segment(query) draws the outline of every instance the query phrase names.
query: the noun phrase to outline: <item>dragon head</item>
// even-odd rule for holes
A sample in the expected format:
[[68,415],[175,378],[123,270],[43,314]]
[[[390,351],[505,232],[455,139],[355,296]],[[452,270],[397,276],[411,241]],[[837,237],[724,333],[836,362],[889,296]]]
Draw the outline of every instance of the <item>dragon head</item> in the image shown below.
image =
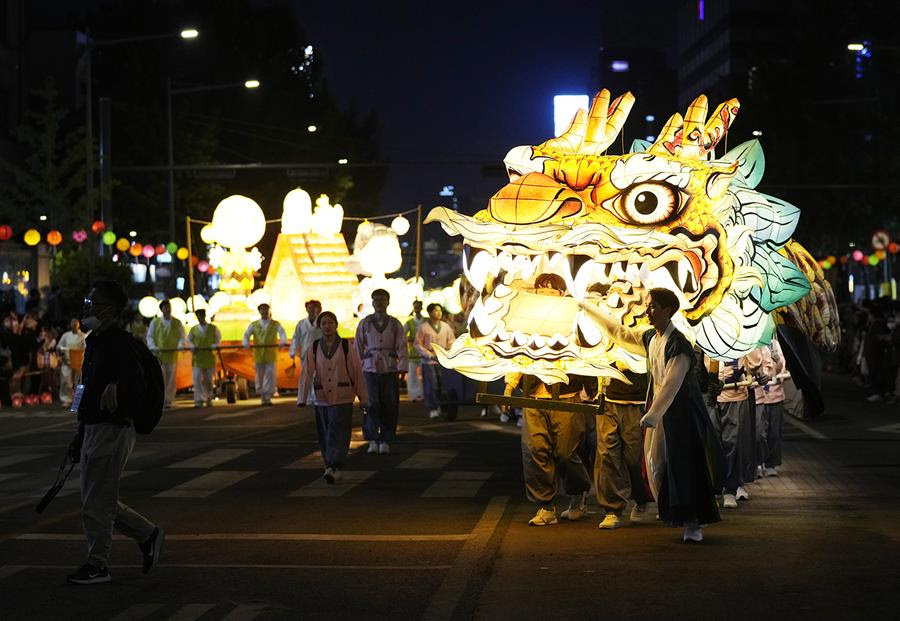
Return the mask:
[[622,349],[578,308],[581,300],[604,304],[628,327],[646,324],[646,290],[657,286],[675,291],[682,305],[675,322],[712,358],[733,359],[752,350],[772,332],[771,311],[799,299],[810,290],[806,276],[778,252],[795,230],[800,210],[782,201],[754,190],[763,174],[764,160],[758,140],[745,143],[716,159],[714,151],[740,110],[736,98],[719,105],[709,119],[706,96],[699,96],[683,116],[677,113],[668,120],[654,143],[635,141],[629,154],[608,155],[635,100],[629,92],[611,101],[605,88],[593,98],[590,111],[579,110],[566,132],[537,146],[515,146],[504,160],[510,181],[492,197],[487,208],[470,217],[438,206],[426,220],[440,222],[447,233],[465,237],[463,271],[479,295],[469,313],[469,332],[458,338],[449,350],[437,352],[441,363],[478,379],[494,379],[513,371],[534,375],[546,382],[566,381],[569,374],[620,377],[618,369],[645,370],[645,360]]

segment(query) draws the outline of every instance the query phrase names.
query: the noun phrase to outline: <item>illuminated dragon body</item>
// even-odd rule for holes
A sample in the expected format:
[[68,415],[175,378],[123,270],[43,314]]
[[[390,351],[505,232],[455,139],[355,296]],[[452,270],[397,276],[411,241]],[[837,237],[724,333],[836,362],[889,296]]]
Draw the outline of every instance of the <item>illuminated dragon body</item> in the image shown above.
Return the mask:
[[464,236],[464,274],[478,294],[469,312],[469,332],[459,337],[449,350],[437,350],[440,363],[479,380],[496,379],[510,372],[524,372],[549,383],[566,382],[569,374],[620,377],[619,369],[645,370],[645,360],[622,349],[579,308],[579,300],[605,304],[625,326],[646,324],[646,289],[663,286],[675,292],[682,305],[675,322],[712,358],[737,358],[771,338],[773,311],[798,301],[810,292],[810,280],[779,250],[791,239],[800,211],[789,203],[756,191],[765,166],[759,141],[749,141],[715,158],[714,148],[722,141],[740,108],[736,98],[719,105],[709,119],[706,96],[697,97],[683,116],[676,113],[666,123],[655,142],[635,141],[628,155],[606,155],[623,126],[635,99],[629,92],[611,101],[606,89],[595,95],[589,112],[580,109],[566,132],[537,146],[514,147],[504,160],[510,181],[493,196],[488,207],[471,218],[440,206],[429,214],[428,221],[440,223],[448,234]]

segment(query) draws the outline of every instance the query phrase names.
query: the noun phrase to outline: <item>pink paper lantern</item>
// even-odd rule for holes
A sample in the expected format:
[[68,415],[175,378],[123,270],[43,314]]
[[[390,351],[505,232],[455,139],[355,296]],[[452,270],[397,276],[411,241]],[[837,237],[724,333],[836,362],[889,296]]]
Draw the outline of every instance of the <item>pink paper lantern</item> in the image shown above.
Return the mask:
[[852,252],[852,256],[853,260],[859,262],[863,260],[865,255],[864,254],[861,250],[857,249]]
[[72,232],[71,236],[74,241],[79,244],[83,243],[87,240],[88,236],[87,232],[83,229],[79,229]]
[[147,258],[151,258],[156,254],[154,246],[150,244],[147,244],[142,247],[142,255]]
[[199,261],[197,265],[197,270],[203,273],[204,273],[208,271],[210,266],[208,262],[204,260],[205,261]]

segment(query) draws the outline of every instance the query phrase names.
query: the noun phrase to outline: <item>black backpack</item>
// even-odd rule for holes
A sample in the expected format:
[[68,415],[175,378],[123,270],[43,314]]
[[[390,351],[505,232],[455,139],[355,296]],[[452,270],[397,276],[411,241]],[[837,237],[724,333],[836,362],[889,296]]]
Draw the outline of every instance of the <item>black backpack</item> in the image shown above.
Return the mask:
[[140,434],[148,434],[152,432],[161,418],[165,403],[165,392],[163,376],[159,360],[149,349],[143,341],[132,337],[129,341],[139,371],[127,387],[127,414],[131,418],[136,432]]

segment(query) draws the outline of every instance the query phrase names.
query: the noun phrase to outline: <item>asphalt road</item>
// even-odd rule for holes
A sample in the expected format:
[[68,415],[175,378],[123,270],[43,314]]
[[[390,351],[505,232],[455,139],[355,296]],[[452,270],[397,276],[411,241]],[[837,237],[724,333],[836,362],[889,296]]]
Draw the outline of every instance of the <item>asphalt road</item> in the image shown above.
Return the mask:
[[465,619],[638,617],[644,619],[897,618],[900,540],[900,407],[865,404],[843,378],[828,378],[828,415],[813,422],[790,421],[786,427],[785,463],[780,475],[750,485],[751,498],[706,530],[702,545],[683,544],[678,531],[653,523],[600,532],[596,505],[582,521],[541,528],[526,526],[535,508],[524,498],[518,429],[464,407],[457,422],[429,421],[420,404],[402,404],[400,437],[389,455],[368,455],[357,428],[344,482],[335,487],[323,484],[311,412],[297,410],[287,396],[266,409],[252,401],[195,410],[188,403],[168,412],[153,435],[140,437],[121,484],[122,499],[167,530],[161,564],[148,576],[141,575],[139,550],[131,540],[116,537],[111,560],[112,583],[83,587],[67,585],[64,577],[84,561],[85,546],[80,529],[77,472],[43,516],[32,509],[51,481],[75,423],[61,410],[0,410],[0,619]]

